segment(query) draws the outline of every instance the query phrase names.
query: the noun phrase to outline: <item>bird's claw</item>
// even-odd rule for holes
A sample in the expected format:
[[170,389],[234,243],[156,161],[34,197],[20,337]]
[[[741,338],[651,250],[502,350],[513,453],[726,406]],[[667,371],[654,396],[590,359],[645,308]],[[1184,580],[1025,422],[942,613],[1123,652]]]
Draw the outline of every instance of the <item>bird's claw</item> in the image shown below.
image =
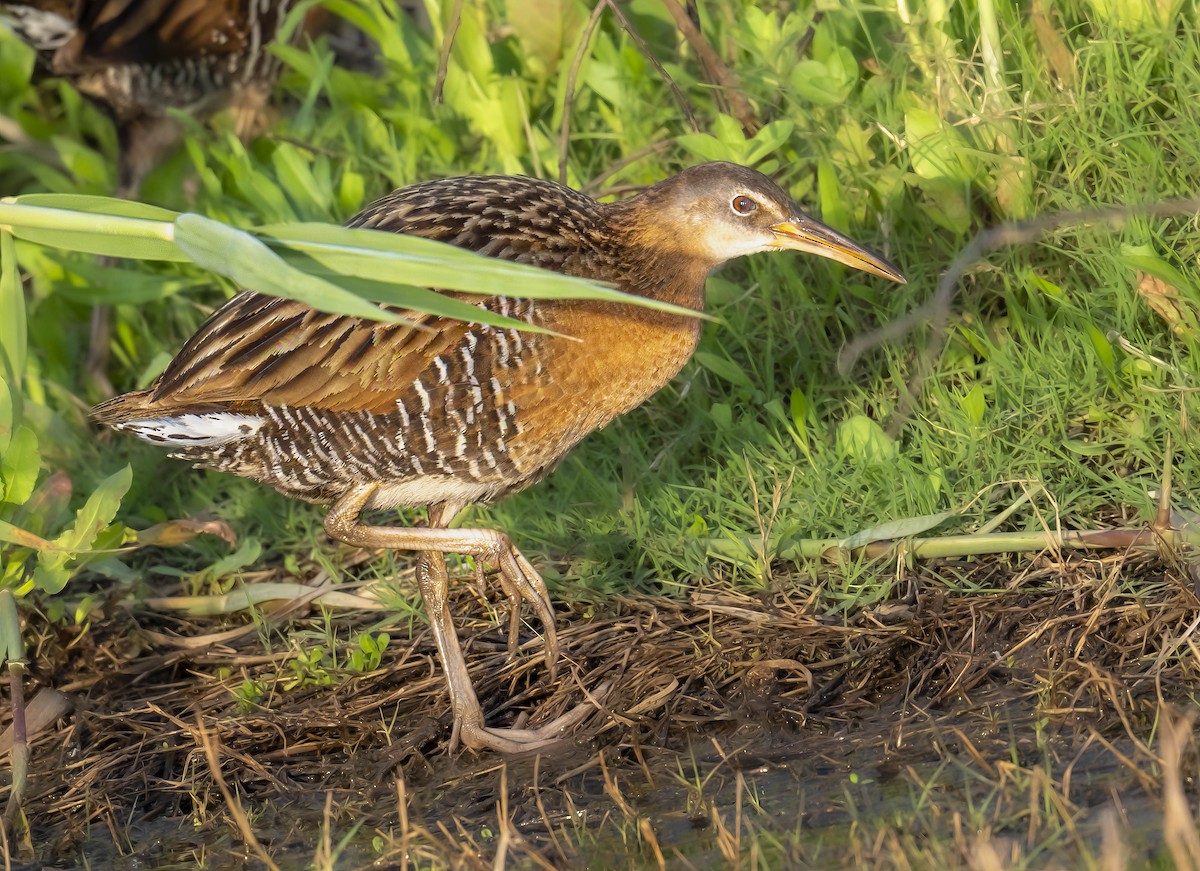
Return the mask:
[[566,734],[596,710],[611,688],[611,683],[605,683],[589,696],[588,700],[580,703],[569,711],[550,722],[534,729],[522,728],[494,728],[485,726],[482,722],[456,722],[454,743],[460,740],[463,745],[474,751],[488,750],[506,754],[515,754],[545,751],[562,747],[569,743]]

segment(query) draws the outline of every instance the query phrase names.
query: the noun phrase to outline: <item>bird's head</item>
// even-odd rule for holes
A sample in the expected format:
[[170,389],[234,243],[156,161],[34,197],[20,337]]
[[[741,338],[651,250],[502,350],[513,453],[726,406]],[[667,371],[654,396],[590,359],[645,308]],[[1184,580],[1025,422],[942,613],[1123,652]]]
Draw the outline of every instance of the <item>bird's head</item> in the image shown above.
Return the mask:
[[900,283],[907,283],[901,272],[887,260],[802,212],[774,181],[754,170],[727,162],[712,162],[693,167],[648,189],[639,196],[625,202],[652,220],[643,224],[643,236],[653,236],[655,243],[706,262],[710,268],[734,258],[765,251],[794,250],[815,254]]

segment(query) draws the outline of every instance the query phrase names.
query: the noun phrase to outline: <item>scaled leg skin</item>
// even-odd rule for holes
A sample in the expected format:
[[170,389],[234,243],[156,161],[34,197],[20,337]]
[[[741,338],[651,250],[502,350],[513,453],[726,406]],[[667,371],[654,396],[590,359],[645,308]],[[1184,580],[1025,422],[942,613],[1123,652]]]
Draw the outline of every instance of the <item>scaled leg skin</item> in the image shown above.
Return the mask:
[[418,551],[417,578],[448,683],[454,718],[451,746],[456,747],[459,740],[473,750],[490,749],[507,754],[544,749],[558,742],[563,734],[595,709],[590,702],[583,703],[556,720],[536,729],[503,729],[486,727],[448,607],[448,578],[444,553],[465,553],[499,568],[504,589],[514,600],[513,591],[533,606],[544,627],[547,663],[552,666],[557,662],[559,650],[548,592],[541,577],[502,533],[489,530],[451,530],[443,528],[463,506],[450,504],[434,506],[430,512],[430,528],[371,527],[363,525],[358,518],[376,485],[368,484],[354,487],[333,506],[325,518],[325,528],[331,536],[352,545]]

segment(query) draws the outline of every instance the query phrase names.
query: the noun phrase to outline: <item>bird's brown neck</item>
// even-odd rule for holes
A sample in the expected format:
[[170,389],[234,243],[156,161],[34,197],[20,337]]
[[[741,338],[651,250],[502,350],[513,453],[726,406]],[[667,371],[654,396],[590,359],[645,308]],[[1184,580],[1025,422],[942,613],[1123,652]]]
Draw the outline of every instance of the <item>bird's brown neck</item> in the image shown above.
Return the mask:
[[706,278],[715,265],[688,247],[686,236],[673,228],[664,226],[642,196],[602,206],[601,216],[605,226],[604,237],[613,249],[611,258],[617,266],[617,274],[605,277],[627,290],[648,297],[697,310],[703,310]]

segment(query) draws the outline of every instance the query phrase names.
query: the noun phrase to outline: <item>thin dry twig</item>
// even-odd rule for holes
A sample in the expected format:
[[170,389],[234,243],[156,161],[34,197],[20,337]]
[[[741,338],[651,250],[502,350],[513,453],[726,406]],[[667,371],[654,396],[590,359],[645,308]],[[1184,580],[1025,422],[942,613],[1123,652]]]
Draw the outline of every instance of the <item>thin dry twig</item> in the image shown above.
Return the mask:
[[233,818],[243,841],[271,871],[279,871],[279,867],[258,841],[238,798],[230,790],[220,769],[220,760],[215,740],[206,728],[200,715],[196,715],[194,734],[204,751],[209,767],[209,773],[224,799],[227,810]]
[[442,42],[432,95],[432,101],[434,105],[442,104],[445,80],[448,72],[449,61],[454,39],[461,21],[463,0],[456,0]]
[[728,68],[680,3],[675,0],[662,0],[664,6],[672,17],[683,36],[696,52],[708,76],[719,89],[719,93],[729,106],[732,115],[738,120],[747,136],[752,136],[760,130],[762,125],[749,102],[744,95],[735,75]]

